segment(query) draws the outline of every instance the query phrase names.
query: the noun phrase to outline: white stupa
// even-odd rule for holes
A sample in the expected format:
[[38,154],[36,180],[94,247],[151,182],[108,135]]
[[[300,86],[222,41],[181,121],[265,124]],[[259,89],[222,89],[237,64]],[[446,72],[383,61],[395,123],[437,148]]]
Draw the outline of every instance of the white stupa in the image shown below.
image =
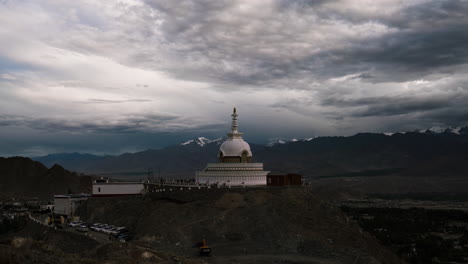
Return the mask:
[[236,108],[234,108],[232,116],[232,131],[226,135],[228,136],[226,141],[221,144],[218,155],[218,163],[208,163],[204,170],[196,172],[196,181],[200,184],[214,184],[230,186],[243,186],[266,185],[266,176],[270,171],[263,171],[263,163],[252,163],[252,153],[249,144],[243,140],[242,135],[238,130],[238,125]]

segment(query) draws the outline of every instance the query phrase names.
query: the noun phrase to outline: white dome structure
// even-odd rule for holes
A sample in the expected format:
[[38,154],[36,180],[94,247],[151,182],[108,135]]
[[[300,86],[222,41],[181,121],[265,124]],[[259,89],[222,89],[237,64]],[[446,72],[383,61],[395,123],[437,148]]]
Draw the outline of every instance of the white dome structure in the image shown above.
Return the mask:
[[251,152],[249,144],[242,139],[227,139],[220,147],[219,157],[224,156],[235,156],[240,157],[246,154],[247,154],[248,157],[252,157],[252,152]]
[[266,175],[270,172],[263,170],[263,163],[252,163],[252,153],[249,144],[242,139],[242,134],[238,130],[237,116],[236,108],[234,108],[232,116],[232,129],[230,133],[228,133],[228,139],[221,144],[218,154],[219,163],[208,163],[204,171],[196,171],[196,183],[210,185],[208,184],[235,186],[257,186],[266,185]]
[[248,163],[252,162],[252,153],[249,144],[243,140],[242,135],[238,130],[238,124],[237,119],[238,115],[235,107],[232,115],[232,131],[226,135],[229,137],[226,141],[221,144],[220,149],[218,156],[219,162],[226,163]]

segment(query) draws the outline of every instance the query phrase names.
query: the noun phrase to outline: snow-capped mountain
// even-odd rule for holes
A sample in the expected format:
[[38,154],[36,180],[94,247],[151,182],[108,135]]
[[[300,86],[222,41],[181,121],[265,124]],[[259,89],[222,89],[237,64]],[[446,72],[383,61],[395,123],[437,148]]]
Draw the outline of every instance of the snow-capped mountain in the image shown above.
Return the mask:
[[381,133],[387,136],[391,136],[395,134],[417,133],[433,134],[437,134],[450,133],[458,135],[468,135],[468,127],[445,127],[435,126],[428,129],[423,129],[419,130],[417,129],[412,131],[398,132],[389,132]]
[[[434,126],[429,129],[421,130],[417,130],[401,132],[391,132],[379,133],[388,136],[392,136],[396,134],[417,133],[442,134],[443,133],[452,133],[458,135],[468,135],[468,127],[450,127],[446,128],[438,126]],[[270,147],[292,143],[303,142],[308,142],[316,139],[320,137],[314,136],[316,137],[312,137],[300,139],[294,138],[290,139],[280,138],[274,138],[269,141],[265,146]],[[227,138],[219,138],[211,140],[205,137],[197,137],[199,138],[189,140],[179,144],[183,146],[190,145],[197,145],[203,147],[208,144],[215,143],[219,145]]]
[[285,144],[299,142],[308,142],[318,137],[311,137],[309,138],[305,138],[301,139],[293,138],[288,140],[284,139],[276,139],[269,141],[269,143],[265,146],[269,147],[273,147],[273,146]]
[[265,146],[272,147],[276,145],[284,144],[288,143],[283,140],[279,139],[274,139],[276,140],[272,140]]
[[451,127],[445,128],[437,126],[438,127],[433,127],[423,132],[428,133],[433,133],[437,134],[442,133],[451,133],[455,134],[460,135],[460,133],[467,129],[467,127],[457,127],[453,128]]
[[[410,132],[422,133],[431,134],[435,134],[450,133],[458,135],[467,135],[468,133],[468,127],[445,127],[435,126],[428,129],[416,130]],[[387,135],[395,134],[396,133],[383,133]],[[408,133],[409,132],[398,132],[402,134]]]
[[201,147],[203,147],[208,144],[213,143],[217,143],[218,145],[222,142],[223,138],[220,138],[212,140],[205,137],[199,137],[196,139],[189,140],[180,144],[181,145],[183,146],[195,144]]

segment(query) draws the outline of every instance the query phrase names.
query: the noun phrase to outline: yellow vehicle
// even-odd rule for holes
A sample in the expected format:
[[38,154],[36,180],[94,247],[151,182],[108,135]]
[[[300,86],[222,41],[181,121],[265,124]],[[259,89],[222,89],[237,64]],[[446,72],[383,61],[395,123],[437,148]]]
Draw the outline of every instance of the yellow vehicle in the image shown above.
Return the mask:
[[199,255],[202,256],[208,256],[210,255],[212,250],[211,247],[207,246],[206,239],[203,239],[201,243],[200,242],[199,251]]

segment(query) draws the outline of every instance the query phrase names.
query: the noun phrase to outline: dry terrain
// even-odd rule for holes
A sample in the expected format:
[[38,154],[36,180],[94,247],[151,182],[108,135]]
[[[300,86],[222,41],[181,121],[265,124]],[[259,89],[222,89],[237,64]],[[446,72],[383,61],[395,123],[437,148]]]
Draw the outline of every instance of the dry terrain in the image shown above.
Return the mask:
[[134,232],[135,238],[132,244],[190,258],[197,254],[195,244],[205,237],[213,249],[213,256],[206,260],[210,263],[400,263],[399,259],[372,237],[362,230],[330,202],[319,198],[307,188],[297,188],[274,188],[215,190],[175,191],[149,194],[143,197],[123,198],[95,198],[88,201],[80,210],[80,214],[86,221],[107,223],[129,227]]

